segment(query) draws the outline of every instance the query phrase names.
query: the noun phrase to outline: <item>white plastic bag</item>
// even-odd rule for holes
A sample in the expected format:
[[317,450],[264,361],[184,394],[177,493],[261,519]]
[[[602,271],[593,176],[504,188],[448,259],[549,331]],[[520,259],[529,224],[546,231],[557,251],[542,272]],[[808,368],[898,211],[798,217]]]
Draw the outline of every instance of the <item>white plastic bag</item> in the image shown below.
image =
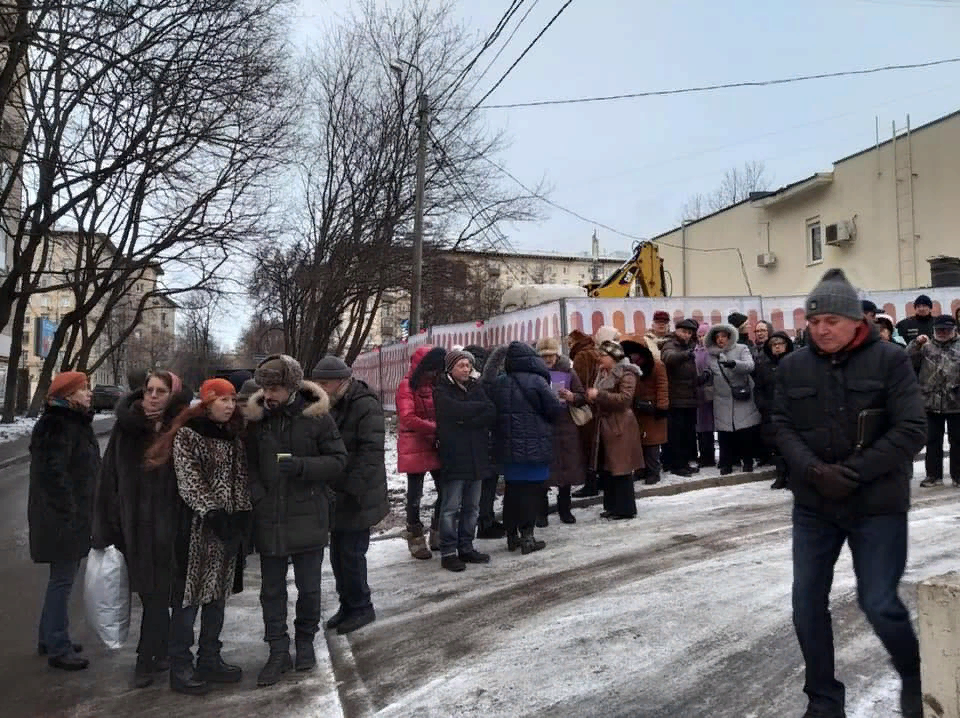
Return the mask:
[[129,631],[131,605],[128,574],[124,556],[115,546],[111,545],[104,550],[90,549],[87,560],[84,587],[84,599],[87,621],[108,649],[119,650],[127,639]]

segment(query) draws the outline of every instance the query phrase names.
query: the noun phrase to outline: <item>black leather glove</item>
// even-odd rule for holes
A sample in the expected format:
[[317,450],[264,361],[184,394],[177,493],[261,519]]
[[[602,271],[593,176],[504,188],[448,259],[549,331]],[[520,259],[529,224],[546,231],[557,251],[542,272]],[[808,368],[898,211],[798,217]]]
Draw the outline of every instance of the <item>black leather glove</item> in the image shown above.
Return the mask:
[[645,415],[652,415],[655,411],[655,407],[651,401],[641,400],[635,400],[634,405],[634,410],[638,413]]
[[722,360],[718,362],[720,366],[727,369],[736,369],[736,362],[732,360]]
[[289,457],[278,462],[278,470],[280,478],[285,480],[296,479],[302,474],[303,462],[301,458],[297,457]]
[[809,468],[808,477],[820,495],[831,500],[843,500],[850,496],[859,486],[858,475],[854,470],[839,464],[819,464]]
[[219,539],[224,542],[231,541],[233,533],[231,517],[227,512],[221,509],[216,509],[207,513],[204,517],[204,523],[214,534]]

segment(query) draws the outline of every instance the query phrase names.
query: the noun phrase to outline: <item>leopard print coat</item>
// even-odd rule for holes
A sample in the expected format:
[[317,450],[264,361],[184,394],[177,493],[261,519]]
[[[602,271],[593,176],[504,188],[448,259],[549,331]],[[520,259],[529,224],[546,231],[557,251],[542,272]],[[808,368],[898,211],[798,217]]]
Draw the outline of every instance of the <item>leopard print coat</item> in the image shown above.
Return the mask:
[[192,422],[178,431],[173,443],[173,457],[179,493],[185,504],[192,512],[186,568],[186,580],[182,605],[202,605],[222,598],[231,592],[238,558],[241,554],[239,540],[229,545],[220,540],[204,522],[204,515],[219,508],[230,514],[252,511],[245,452],[241,439],[225,432],[218,434],[212,422],[200,420],[201,424]]

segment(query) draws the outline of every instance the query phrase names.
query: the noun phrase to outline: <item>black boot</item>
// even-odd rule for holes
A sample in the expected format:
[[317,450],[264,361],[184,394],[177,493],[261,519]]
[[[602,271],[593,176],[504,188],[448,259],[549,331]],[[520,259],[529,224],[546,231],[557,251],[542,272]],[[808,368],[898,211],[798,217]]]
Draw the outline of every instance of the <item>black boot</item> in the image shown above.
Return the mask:
[[347,613],[343,606],[341,605],[338,610],[325,624],[325,628],[328,630],[332,630],[336,628],[345,620]]
[[500,539],[504,537],[505,531],[503,524],[494,520],[492,523],[477,528],[477,539]]
[[293,663],[288,650],[276,651],[271,650],[268,660],[258,676],[256,684],[260,687],[270,686],[278,683],[283,674],[289,671],[293,668]]
[[599,494],[598,479],[595,472],[589,471],[586,482],[580,490],[573,492],[572,496],[580,498],[598,496]]
[[210,683],[236,683],[241,681],[242,677],[242,671],[241,667],[224,662],[219,654],[211,658],[202,658],[198,659],[195,675],[198,679]]
[[154,679],[153,675],[155,671],[154,662],[152,659],[138,655],[135,667],[134,680],[134,687],[138,689],[144,688],[152,685]]
[[524,555],[544,549],[546,545],[545,541],[536,540],[534,536],[533,529],[523,529],[521,532],[520,545],[521,553]]
[[351,633],[372,623],[376,620],[376,615],[372,606],[367,609],[352,614],[339,625],[336,632],[340,635],[345,635]]
[[48,665],[53,668],[56,668],[67,671],[78,671],[86,669],[90,664],[87,659],[71,653],[60,656],[53,656],[48,658]]
[[[314,646],[314,637],[310,636],[298,636],[295,641],[296,651],[295,670],[300,672],[312,670],[317,664]],[[338,625],[344,625],[348,619],[345,616]]]
[[536,526],[541,528],[549,526],[548,514],[549,512],[549,496],[548,489],[543,489],[541,493],[539,504],[538,513],[535,524]]
[[516,530],[514,530],[507,534],[507,546],[508,550],[512,552],[520,548],[521,544],[521,540],[519,536],[516,532]]
[[558,502],[558,515],[562,523],[567,524],[573,524],[577,522],[571,511],[572,505],[570,487],[563,487],[559,489]]
[[170,686],[172,691],[187,695],[205,695],[209,692],[210,688],[209,684],[197,678],[193,668],[192,663],[184,663],[172,665],[170,671]]

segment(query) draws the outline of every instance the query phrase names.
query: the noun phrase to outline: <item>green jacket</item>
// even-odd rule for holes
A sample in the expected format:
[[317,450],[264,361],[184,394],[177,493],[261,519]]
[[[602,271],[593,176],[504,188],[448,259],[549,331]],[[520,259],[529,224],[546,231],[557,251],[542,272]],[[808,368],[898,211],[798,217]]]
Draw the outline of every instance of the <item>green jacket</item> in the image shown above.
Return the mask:
[[[289,403],[274,411],[266,410],[262,390],[251,397],[243,411],[248,422],[246,440],[252,497],[254,506],[254,537],[257,550],[265,556],[285,556],[323,548],[328,542],[330,503],[333,491],[344,483],[347,452],[336,425],[329,413],[329,398],[317,384],[304,381]],[[280,473],[276,455],[282,453],[292,454],[296,473],[287,480]]]

